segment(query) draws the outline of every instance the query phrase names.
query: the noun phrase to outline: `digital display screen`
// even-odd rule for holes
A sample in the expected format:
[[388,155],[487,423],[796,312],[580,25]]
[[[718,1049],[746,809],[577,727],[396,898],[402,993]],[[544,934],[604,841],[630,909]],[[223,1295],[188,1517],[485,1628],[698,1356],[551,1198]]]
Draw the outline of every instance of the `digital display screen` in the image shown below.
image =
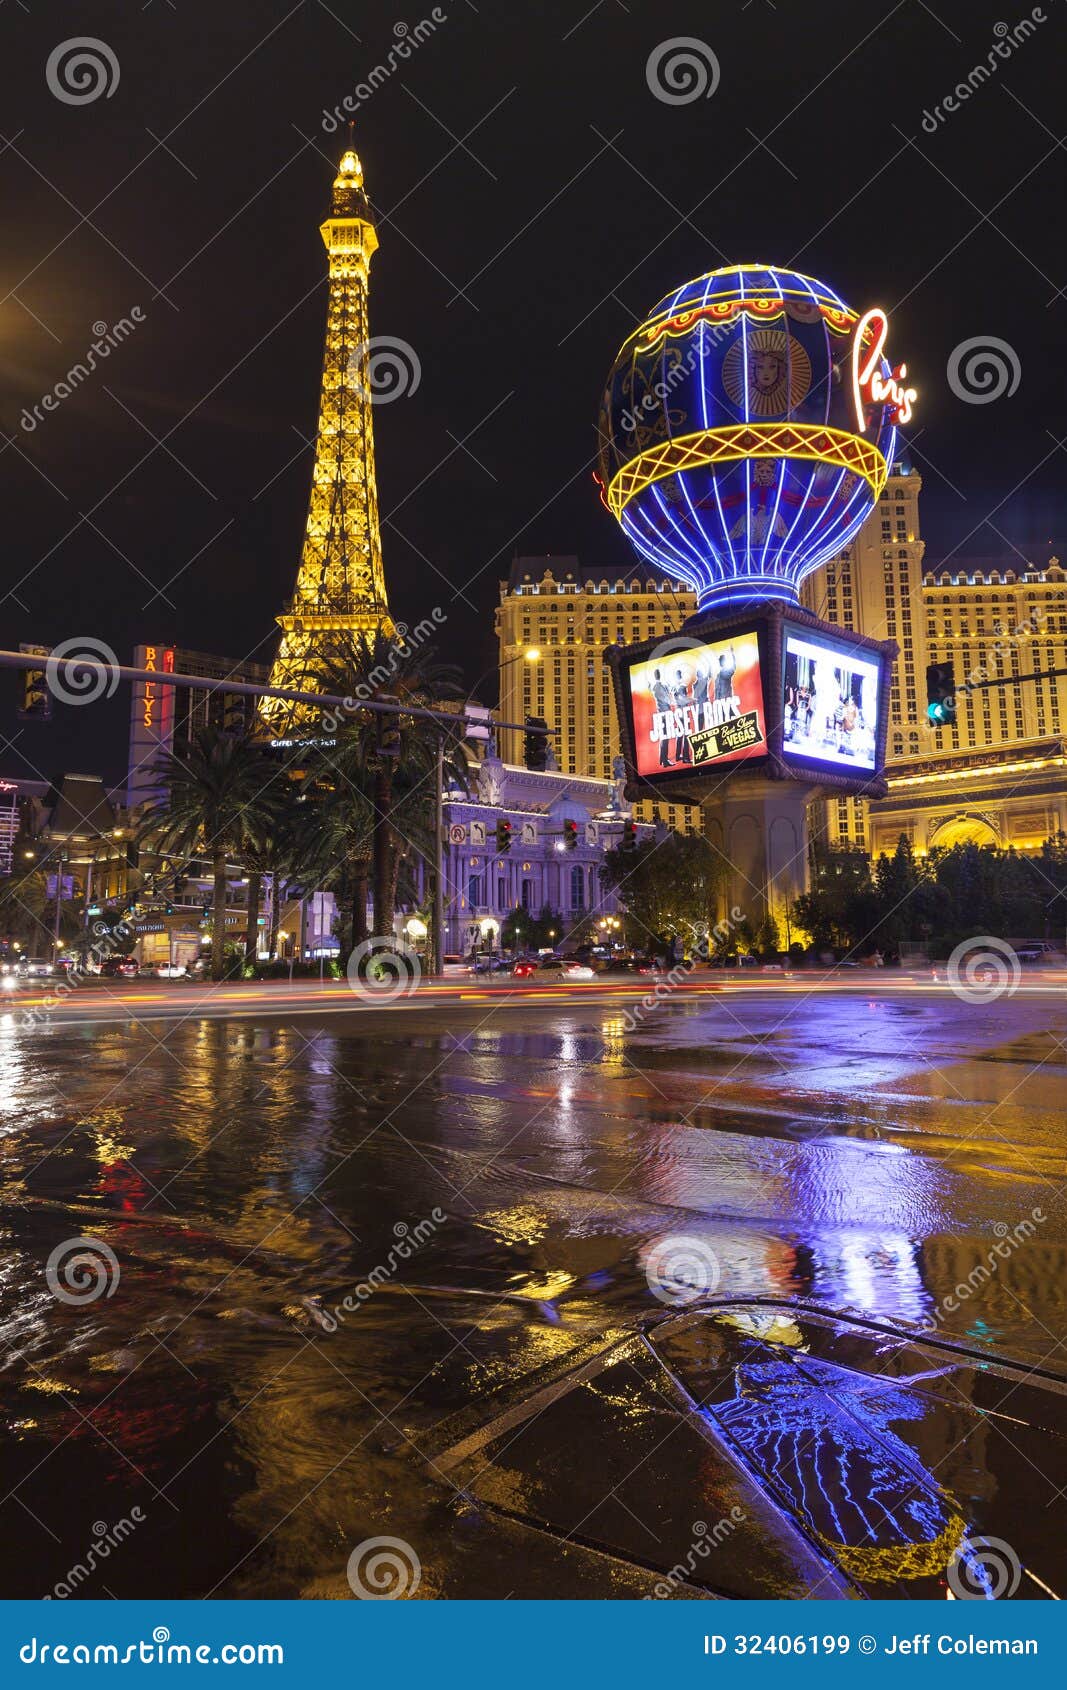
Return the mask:
[[695,768],[734,762],[767,754],[767,739],[757,634],[754,629],[712,643],[681,647],[629,666],[629,684],[634,730],[637,775],[658,779],[668,774],[684,774]]
[[783,678],[783,753],[787,760],[802,758],[839,768],[874,772],[876,764],[876,737],[879,707],[880,669],[878,659],[866,651],[801,628],[784,625]]

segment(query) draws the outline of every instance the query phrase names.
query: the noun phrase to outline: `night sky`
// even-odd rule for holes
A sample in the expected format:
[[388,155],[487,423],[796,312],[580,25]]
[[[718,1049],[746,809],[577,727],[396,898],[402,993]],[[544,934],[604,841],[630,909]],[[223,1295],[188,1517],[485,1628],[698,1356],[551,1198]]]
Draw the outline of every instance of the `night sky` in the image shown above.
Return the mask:
[[[614,566],[629,556],[591,481],[599,391],[620,342],[650,306],[683,280],[730,261],[767,260],[820,275],[856,307],[888,307],[891,357],[906,360],[921,396],[912,432],[928,557],[1025,554],[1064,532],[1058,497],[1064,479],[1065,149],[1060,139],[1067,5],[1048,0],[1033,13],[1016,0],[719,0],[715,5],[654,0],[444,0],[445,18],[356,111],[356,136],[381,240],[371,271],[371,334],[407,340],[422,366],[417,392],[374,411],[384,553],[394,615],[412,623],[438,606],[447,614],[442,649],[475,682],[494,666],[493,608],[512,553],[565,552]],[[2,241],[2,642],[102,639],[127,663],[138,640],[172,641],[232,656],[272,656],[275,614],[294,586],[307,498],[325,307],[326,258],[318,233],[344,137],[322,121],[432,8],[335,0],[156,0],[90,4],[5,0],[0,8]],[[124,773],[129,690],[90,708],[59,708],[50,727],[14,723],[15,680],[1,679],[0,774]],[[111,93],[74,105],[50,93],[45,70],[53,48],[79,34],[105,42],[119,68]],[[669,104],[650,91],[646,67],[659,45],[686,36],[713,54],[719,77],[712,96]],[[974,338],[1004,342],[1020,374],[1016,391],[981,404],[956,397],[947,375],[953,349]],[[89,348],[95,323],[113,324],[136,306],[145,320],[81,388],[29,432],[19,421]],[[1045,17],[954,113],[922,121],[1023,17]]]

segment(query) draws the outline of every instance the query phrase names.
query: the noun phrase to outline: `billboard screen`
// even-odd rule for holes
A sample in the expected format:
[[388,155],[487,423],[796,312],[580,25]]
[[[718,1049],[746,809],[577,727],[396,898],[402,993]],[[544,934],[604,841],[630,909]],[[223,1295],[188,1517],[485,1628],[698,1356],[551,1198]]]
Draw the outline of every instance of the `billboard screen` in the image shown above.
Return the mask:
[[876,766],[876,742],[880,696],[880,663],[875,653],[788,623],[783,627],[783,755],[788,760],[804,759],[844,770],[874,771]]
[[758,640],[755,628],[708,644],[686,645],[629,666],[629,695],[633,718],[636,770],[639,777],[656,777],[767,755],[767,738]]

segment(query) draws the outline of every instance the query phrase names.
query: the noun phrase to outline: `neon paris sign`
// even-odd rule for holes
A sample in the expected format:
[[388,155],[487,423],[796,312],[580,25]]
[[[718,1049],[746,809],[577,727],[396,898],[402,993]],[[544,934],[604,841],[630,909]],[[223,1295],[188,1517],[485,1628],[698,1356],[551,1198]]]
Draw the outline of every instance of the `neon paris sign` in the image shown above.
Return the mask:
[[891,411],[891,422],[904,426],[911,420],[918,391],[904,385],[908,367],[903,363],[894,369],[889,377],[883,377],[880,367],[888,332],[888,317],[881,308],[872,308],[861,317],[856,327],[852,356],[852,380],[858,432],[864,433],[869,425],[868,412],[871,407],[889,406]]

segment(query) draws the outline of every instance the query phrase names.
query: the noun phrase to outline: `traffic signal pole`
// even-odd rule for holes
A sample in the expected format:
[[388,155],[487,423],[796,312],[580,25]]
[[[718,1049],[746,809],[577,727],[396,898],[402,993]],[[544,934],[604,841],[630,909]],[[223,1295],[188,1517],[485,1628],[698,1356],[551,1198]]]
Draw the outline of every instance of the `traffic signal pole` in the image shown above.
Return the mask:
[[[256,683],[227,680],[208,682],[205,677],[137,668],[80,658],[72,654],[59,661],[56,668],[65,673],[75,673],[102,678],[106,684],[121,680],[150,682],[162,688],[172,686],[211,693],[218,691],[252,697],[263,697],[351,712],[364,710],[381,714],[395,714],[447,724],[470,723],[485,725],[485,716],[463,710],[452,712],[375,699],[359,700],[329,693],[272,687]],[[41,656],[0,649],[0,668],[41,670]],[[493,721],[495,727],[553,736],[561,730],[549,727],[529,729],[525,723]]]
[[[1038,682],[1067,675],[1067,666],[1033,671],[1023,674],[1010,674],[972,681],[964,680],[957,689],[954,679],[952,660],[927,665],[927,721],[934,729],[956,726],[956,703],[971,692],[1002,687],[1013,687],[1023,683]],[[935,709],[950,712],[940,720],[934,713]]]

